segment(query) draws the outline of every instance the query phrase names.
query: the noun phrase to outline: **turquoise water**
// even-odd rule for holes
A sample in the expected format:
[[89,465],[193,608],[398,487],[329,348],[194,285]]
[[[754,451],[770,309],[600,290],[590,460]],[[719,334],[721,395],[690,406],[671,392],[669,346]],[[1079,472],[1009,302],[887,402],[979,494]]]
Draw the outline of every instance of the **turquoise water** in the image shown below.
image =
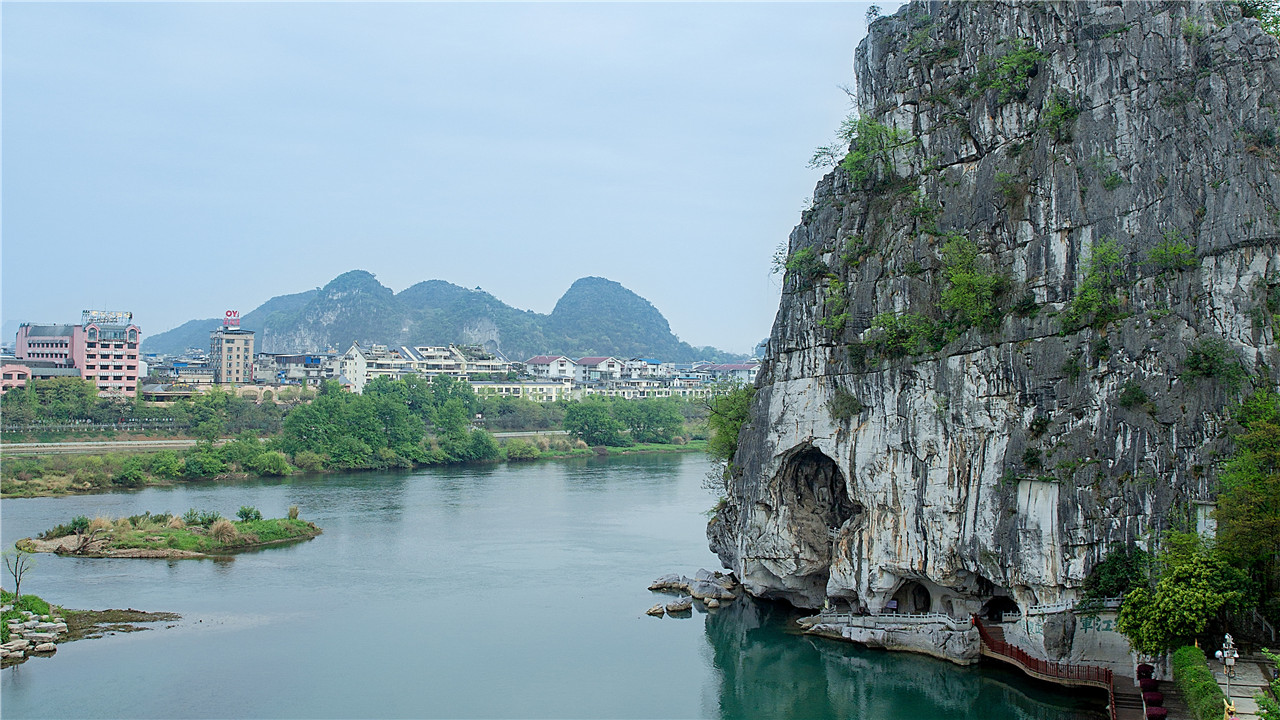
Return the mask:
[[174,626],[65,644],[52,659],[37,658],[3,671],[0,681],[3,717],[297,717],[912,718],[1102,718],[1101,705],[992,668],[962,668],[936,660],[787,633],[785,608],[745,601],[686,619],[650,618],[642,612],[661,598],[645,588],[659,574],[719,567],[706,547],[703,513],[713,502],[700,484],[708,465],[701,455],[624,457],[395,473],[372,473],[174,487],[95,496],[5,500],[0,508],[0,536],[6,546],[79,514],[115,516],[198,507],[231,515],[243,504],[278,518],[294,503],[326,532],[312,541],[218,560],[88,560],[41,555],[23,588],[67,607],[173,611],[184,615]]

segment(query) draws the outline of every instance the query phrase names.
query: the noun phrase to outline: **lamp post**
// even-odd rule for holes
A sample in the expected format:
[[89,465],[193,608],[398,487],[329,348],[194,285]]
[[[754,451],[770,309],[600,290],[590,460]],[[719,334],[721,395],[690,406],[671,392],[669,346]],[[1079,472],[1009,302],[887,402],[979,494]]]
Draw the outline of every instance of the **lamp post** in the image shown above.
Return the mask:
[[1224,643],[1221,650],[1215,652],[1215,657],[1223,662],[1224,670],[1224,675],[1226,679],[1227,689],[1227,698],[1230,703],[1230,686],[1235,674],[1235,664],[1238,653],[1231,635],[1226,633]]

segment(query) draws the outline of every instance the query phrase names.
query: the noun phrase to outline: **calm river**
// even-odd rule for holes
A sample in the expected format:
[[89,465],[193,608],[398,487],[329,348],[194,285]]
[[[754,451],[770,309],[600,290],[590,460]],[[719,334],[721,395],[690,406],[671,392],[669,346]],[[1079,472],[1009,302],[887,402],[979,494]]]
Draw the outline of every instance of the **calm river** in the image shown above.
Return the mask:
[[280,517],[294,503],[326,532],[312,541],[221,560],[81,560],[42,555],[22,588],[66,607],[175,611],[184,617],[173,626],[64,644],[53,658],[36,658],[2,672],[3,717],[299,717],[898,718],[1020,718],[1050,720],[1104,717],[1100,708],[991,667],[961,668],[937,660],[787,634],[785,610],[747,601],[689,619],[651,618],[642,612],[661,598],[645,588],[659,574],[720,567],[706,548],[703,513],[714,501],[700,485],[708,463],[700,454],[543,462],[535,464],[194,485],[83,497],[4,500],[2,512],[4,546],[74,517],[211,508],[231,517],[241,505],[256,505],[267,517]]

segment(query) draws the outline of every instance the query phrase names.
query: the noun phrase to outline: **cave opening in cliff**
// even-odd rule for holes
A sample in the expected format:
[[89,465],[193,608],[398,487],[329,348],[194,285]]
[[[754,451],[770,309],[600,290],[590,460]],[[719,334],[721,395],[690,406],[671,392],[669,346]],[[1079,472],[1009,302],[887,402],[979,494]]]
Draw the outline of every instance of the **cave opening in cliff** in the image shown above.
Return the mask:
[[834,460],[813,446],[805,446],[785,461],[781,471],[782,488],[793,510],[816,517],[828,531],[834,531],[863,510],[849,498],[844,477]]
[[1020,615],[1020,609],[1015,600],[1008,596],[995,596],[988,600],[983,606],[979,614],[983,618],[992,622],[1000,623],[1004,621],[1006,615],[1011,616],[1016,616]]
[[898,613],[907,614],[923,614],[931,611],[932,599],[930,592],[923,584],[909,579],[901,585],[892,597],[890,607],[894,607]]

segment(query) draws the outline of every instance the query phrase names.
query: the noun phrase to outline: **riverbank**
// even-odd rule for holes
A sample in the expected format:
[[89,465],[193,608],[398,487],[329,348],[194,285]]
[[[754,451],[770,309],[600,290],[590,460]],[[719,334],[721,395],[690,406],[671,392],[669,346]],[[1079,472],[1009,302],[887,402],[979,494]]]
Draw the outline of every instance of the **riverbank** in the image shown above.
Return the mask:
[[152,629],[142,624],[180,620],[180,614],[164,612],[152,613],[130,609],[113,609],[98,611],[65,609],[52,605],[36,595],[24,595],[18,598],[6,591],[0,591],[0,666],[7,667],[24,662],[32,657],[52,657],[60,644],[85,639],[93,639],[120,632],[126,633]]
[[205,520],[204,524],[186,523],[182,517],[151,513],[119,519],[97,518],[91,521],[81,517],[44,533],[41,538],[25,538],[15,543],[19,550],[34,553],[50,553],[91,558],[161,558],[174,559],[201,558],[308,540],[322,534],[322,530],[313,523],[294,518],[244,520],[233,522],[213,513],[198,513],[193,510],[187,515]]
[[[196,451],[194,441],[178,439],[90,443],[72,443],[78,454],[61,454],[56,447],[45,455],[12,454],[8,445],[0,445],[0,455],[6,457],[0,469],[0,499],[98,494],[123,489],[141,489],[147,487],[169,487],[189,482],[232,481],[293,474],[318,475],[340,472],[386,471],[385,467],[332,468],[318,467],[298,468],[281,453],[260,452],[258,456],[271,454],[273,463],[256,463],[265,471],[255,471],[254,457],[243,463],[231,463],[237,470],[202,474],[208,471],[208,462],[187,463],[187,458]],[[700,439],[668,444],[645,443],[619,447],[590,447],[581,442],[571,443],[561,436],[514,434],[503,439],[502,454],[498,459],[457,464],[521,463],[586,457],[705,452],[707,443]],[[183,445],[166,447],[155,452],[138,452],[140,442],[171,442]],[[223,452],[233,452],[244,440],[222,439],[213,444],[214,448],[232,448]],[[416,463],[401,469],[418,469],[439,465],[435,463]],[[522,452],[506,452],[509,447],[522,447]]]

